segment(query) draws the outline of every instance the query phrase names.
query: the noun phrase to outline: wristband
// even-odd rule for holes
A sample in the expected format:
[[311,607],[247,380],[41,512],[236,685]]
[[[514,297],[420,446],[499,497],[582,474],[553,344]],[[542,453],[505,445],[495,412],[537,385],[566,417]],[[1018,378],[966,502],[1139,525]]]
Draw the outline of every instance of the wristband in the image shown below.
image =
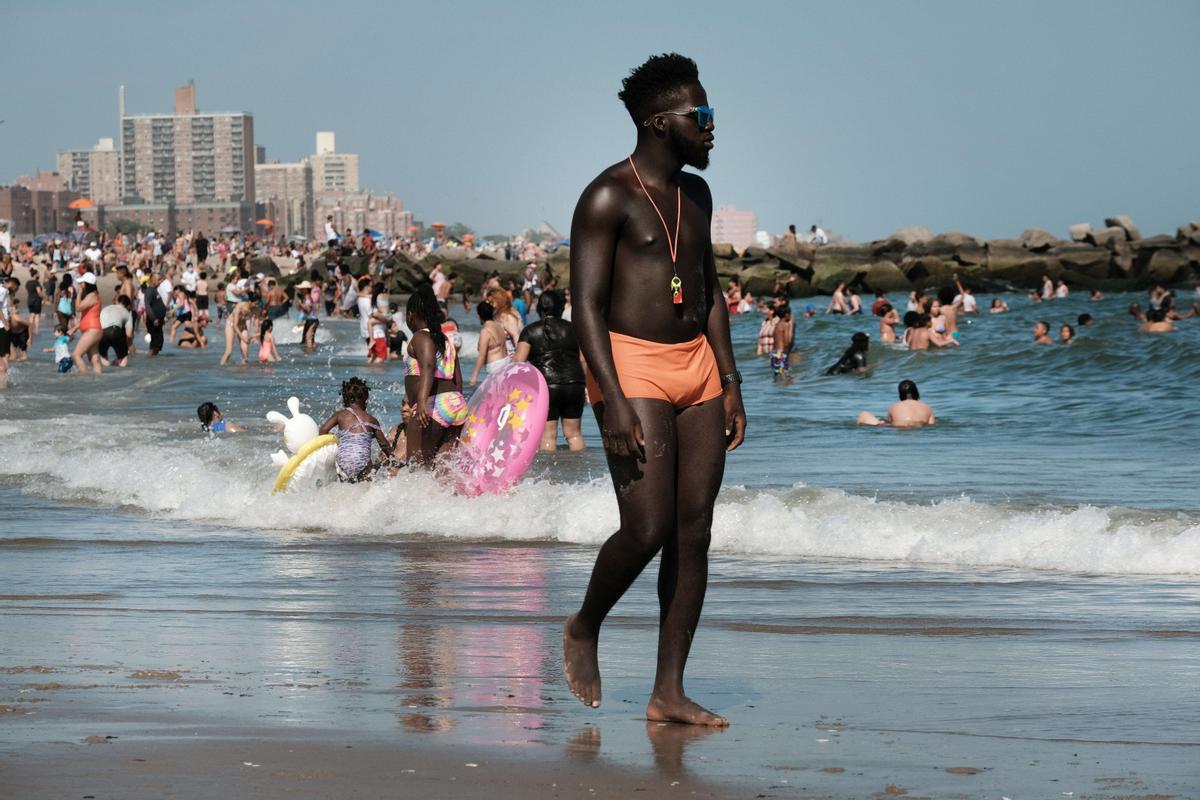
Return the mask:
[[733,372],[720,375],[720,381],[722,388],[730,384],[736,383],[736,384],[741,385],[743,381],[740,371],[735,369]]

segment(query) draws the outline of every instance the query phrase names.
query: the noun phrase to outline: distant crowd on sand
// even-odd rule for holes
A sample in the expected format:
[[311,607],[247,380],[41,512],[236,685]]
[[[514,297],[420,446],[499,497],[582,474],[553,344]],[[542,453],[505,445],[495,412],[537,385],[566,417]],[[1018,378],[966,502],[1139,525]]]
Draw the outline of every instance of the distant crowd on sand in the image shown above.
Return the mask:
[[[908,294],[903,316],[883,290],[875,291],[870,313],[878,319],[878,342],[914,350],[953,348],[961,345],[959,317],[983,314],[971,288],[954,275],[954,285],[931,294],[915,289]],[[796,330],[788,287],[794,276],[779,272],[769,298],[755,298],[745,291],[737,277],[730,277],[724,296],[731,315],[756,310],[764,316],[758,332],[756,355],[768,358],[776,381],[790,381]],[[1148,311],[1135,302],[1129,305],[1129,314],[1141,324],[1139,331],[1152,334],[1174,332],[1176,321],[1200,317],[1200,301],[1194,301],[1187,312],[1179,311],[1176,293],[1157,284],[1147,292]],[[882,420],[865,411],[858,419],[861,424],[907,427],[933,423],[933,410],[920,400],[919,389],[909,380],[900,383],[899,400]],[[824,371],[827,375],[862,373],[868,369],[869,334],[860,331],[853,334],[850,344],[840,358]],[[1079,327],[1091,326],[1096,321],[1091,313],[1082,313],[1072,322],[1062,322],[1054,338],[1050,322],[1038,320],[1032,328],[1033,344],[1073,344]],[[831,315],[858,316],[864,314],[864,304],[857,290],[839,282],[822,313]],[[1043,274],[1041,291],[1029,291],[1028,298],[1032,304],[1050,303],[1070,297],[1069,285]],[[995,296],[986,311],[990,316],[1010,311],[1007,302]],[[820,312],[811,302],[803,307],[802,317],[813,318]],[[1090,301],[1103,300],[1100,290],[1090,291]],[[1195,296],[1200,300],[1200,285],[1195,286]],[[896,331],[902,323],[903,333]]]

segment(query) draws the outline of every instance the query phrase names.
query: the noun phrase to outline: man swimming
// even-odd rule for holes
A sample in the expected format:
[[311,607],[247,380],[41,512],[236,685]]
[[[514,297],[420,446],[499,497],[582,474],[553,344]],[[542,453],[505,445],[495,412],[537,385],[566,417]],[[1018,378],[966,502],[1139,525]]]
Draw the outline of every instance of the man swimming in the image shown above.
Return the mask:
[[645,715],[651,720],[724,727],[729,722],[692,701],[684,692],[682,677],[705,597],[713,507],[723,476],[725,455],[743,442],[746,420],[730,338],[728,314],[717,280],[710,236],[712,197],[706,182],[682,167],[706,168],[713,145],[714,116],[693,60],[677,54],[656,55],[630,73],[619,95],[638,130],[636,149],[630,157],[606,169],[583,191],[572,222],[571,274],[573,322],[588,368],[588,390],[600,428],[620,512],[620,529],[601,547],[581,609],[564,623],[564,660],[568,687],[586,705],[598,708],[602,696],[597,651],[600,628],[608,613],[657,553],[662,552],[658,588],[661,614],[656,677]]
[[1046,345],[1055,343],[1049,335],[1049,324],[1044,321],[1037,321],[1033,328],[1033,342],[1036,344]]
[[882,420],[867,411],[860,412],[857,421],[859,425],[882,426],[890,426],[898,428],[909,428],[935,424],[935,419],[932,407],[921,401],[918,388],[912,380],[902,380],[898,387],[899,401],[890,406],[888,412]]

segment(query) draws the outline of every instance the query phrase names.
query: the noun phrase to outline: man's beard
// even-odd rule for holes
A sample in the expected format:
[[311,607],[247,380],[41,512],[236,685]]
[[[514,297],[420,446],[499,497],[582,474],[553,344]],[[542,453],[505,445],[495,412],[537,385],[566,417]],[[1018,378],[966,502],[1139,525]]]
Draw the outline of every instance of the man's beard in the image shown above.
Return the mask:
[[709,164],[709,149],[701,142],[697,143],[681,134],[676,128],[672,127],[669,132],[669,139],[673,154],[687,165],[700,170],[705,170]]

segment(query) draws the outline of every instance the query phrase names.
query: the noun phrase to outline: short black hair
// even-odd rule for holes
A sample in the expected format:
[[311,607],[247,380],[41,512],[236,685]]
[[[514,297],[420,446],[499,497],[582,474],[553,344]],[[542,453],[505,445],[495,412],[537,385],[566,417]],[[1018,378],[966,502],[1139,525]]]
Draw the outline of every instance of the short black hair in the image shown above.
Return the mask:
[[863,332],[856,332],[852,337],[852,344],[857,347],[861,348],[866,347],[869,343],[869,336]]
[[205,430],[207,430],[219,410],[215,404],[211,402],[204,402],[197,407],[197,415]]
[[1089,314],[1085,313],[1078,316],[1077,321],[1078,325],[1084,326],[1089,324],[1093,321],[1093,317]]
[[900,382],[898,388],[898,392],[900,400],[920,400],[920,395],[915,382],[906,379]]
[[635,124],[639,125],[651,115],[669,109],[670,104],[685,86],[699,82],[698,67],[693,60],[677,53],[666,53],[649,57],[643,64],[632,70],[622,82],[622,89],[618,94]]

